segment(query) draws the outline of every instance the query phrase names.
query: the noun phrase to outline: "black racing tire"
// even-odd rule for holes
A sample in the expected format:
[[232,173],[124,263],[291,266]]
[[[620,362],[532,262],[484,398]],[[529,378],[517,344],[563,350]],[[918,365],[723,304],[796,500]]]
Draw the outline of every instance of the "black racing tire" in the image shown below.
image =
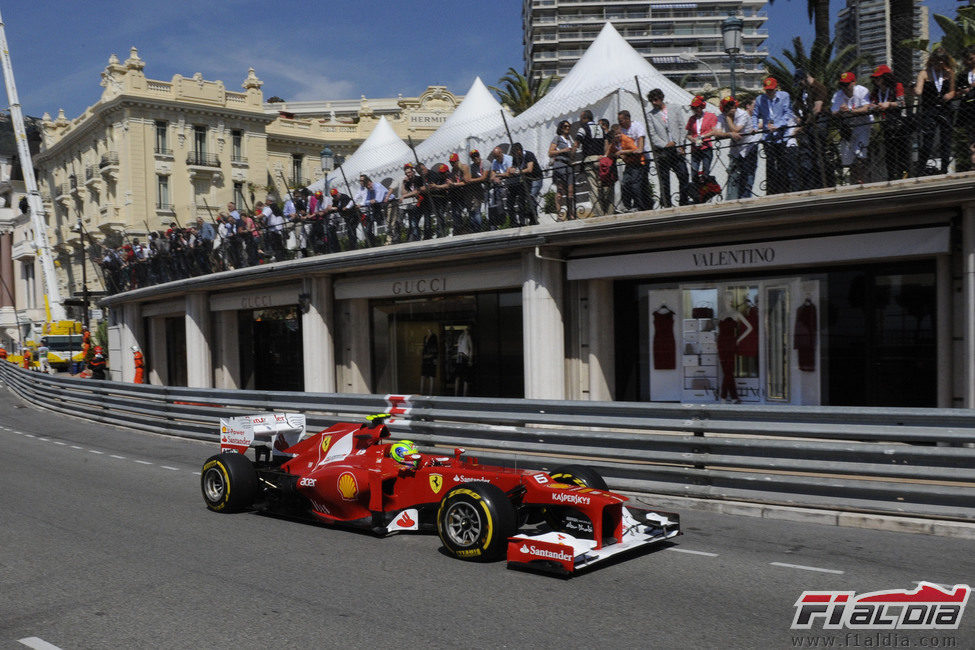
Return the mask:
[[572,486],[585,487],[601,490],[609,490],[606,482],[598,472],[588,467],[579,465],[565,465],[557,468],[550,472],[550,477],[558,483],[564,483]]
[[259,483],[256,470],[252,462],[242,454],[232,453],[224,453],[208,458],[203,465],[201,473],[201,489],[205,503],[210,510],[223,513],[231,513],[243,511],[252,506],[258,493]]
[[459,559],[470,561],[493,561],[503,556],[507,547],[508,538],[516,532],[516,522],[514,508],[505,493],[498,487],[486,482],[472,482],[456,486],[443,497],[437,511],[436,523],[438,534],[448,554]]

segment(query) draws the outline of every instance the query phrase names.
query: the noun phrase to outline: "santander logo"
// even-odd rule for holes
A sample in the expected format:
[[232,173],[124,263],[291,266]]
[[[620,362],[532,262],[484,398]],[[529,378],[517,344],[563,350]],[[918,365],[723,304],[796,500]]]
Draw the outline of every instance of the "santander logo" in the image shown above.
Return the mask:
[[535,557],[563,561],[573,561],[573,554],[563,551],[555,551],[538,548],[532,545],[524,544],[518,550],[523,554],[529,555]]
[[408,512],[403,512],[401,516],[396,520],[396,525],[403,527],[409,527],[414,526],[416,522],[411,518]]

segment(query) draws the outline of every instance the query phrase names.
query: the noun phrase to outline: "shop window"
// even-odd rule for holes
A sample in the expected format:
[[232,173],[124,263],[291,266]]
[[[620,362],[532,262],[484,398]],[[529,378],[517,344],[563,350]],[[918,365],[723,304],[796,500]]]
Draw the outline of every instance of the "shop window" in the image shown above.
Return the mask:
[[427,299],[373,301],[372,306],[373,375],[377,392],[467,396],[524,397],[521,292],[488,292],[474,295],[444,296]]
[[241,381],[241,387],[245,389],[290,391],[299,392],[304,390],[303,351],[300,313],[296,305],[256,310],[246,310],[238,312],[238,327]]

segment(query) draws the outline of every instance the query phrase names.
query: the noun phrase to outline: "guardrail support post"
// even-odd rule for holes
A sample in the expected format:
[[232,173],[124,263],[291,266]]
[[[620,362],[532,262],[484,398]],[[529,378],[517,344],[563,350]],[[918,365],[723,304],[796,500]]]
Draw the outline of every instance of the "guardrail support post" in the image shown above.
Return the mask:
[[962,225],[963,294],[962,311],[963,329],[961,339],[962,350],[955,357],[962,360],[963,366],[961,375],[964,382],[959,395],[965,408],[975,408],[975,306],[975,257],[975,205],[969,204],[963,208]]

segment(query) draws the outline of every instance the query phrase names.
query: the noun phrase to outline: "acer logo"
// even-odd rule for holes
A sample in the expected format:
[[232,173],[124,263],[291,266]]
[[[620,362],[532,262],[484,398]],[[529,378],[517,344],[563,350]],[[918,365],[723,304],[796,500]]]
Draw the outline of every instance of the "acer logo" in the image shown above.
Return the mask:
[[299,480],[299,485],[305,487],[315,487],[317,483],[317,480],[312,478],[303,478]]

